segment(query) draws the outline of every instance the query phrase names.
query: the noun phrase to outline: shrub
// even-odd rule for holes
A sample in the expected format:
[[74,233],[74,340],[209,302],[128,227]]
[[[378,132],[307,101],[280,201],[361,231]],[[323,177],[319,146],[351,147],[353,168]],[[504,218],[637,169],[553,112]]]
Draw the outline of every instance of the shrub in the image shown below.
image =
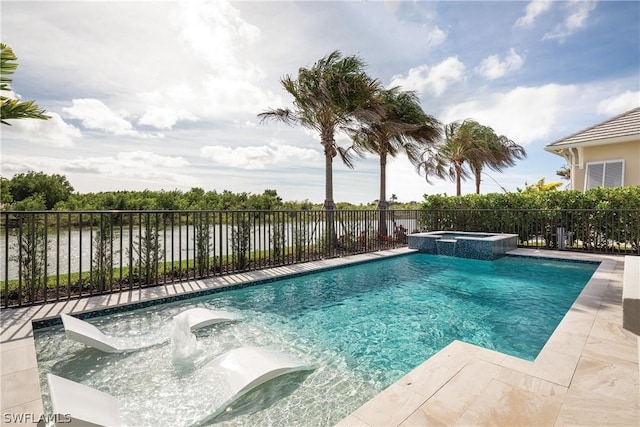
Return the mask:
[[633,187],[611,188],[598,187],[583,193],[578,191],[521,192],[514,193],[478,195],[474,194],[456,197],[449,197],[442,195],[425,195],[424,200],[419,207],[420,211],[418,216],[419,226],[422,231],[447,230],[454,230],[513,233],[518,234],[522,245],[534,238],[549,247],[557,246],[555,235],[558,227],[564,228],[570,235],[570,242],[579,243],[583,248],[595,250],[626,246],[637,252],[640,246],[640,186]]

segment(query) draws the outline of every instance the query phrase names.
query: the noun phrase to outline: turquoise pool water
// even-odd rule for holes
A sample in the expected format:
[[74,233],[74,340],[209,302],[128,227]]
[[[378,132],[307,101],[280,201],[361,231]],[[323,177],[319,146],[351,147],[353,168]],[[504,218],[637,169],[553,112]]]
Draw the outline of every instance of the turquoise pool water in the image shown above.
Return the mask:
[[[198,332],[199,351],[187,365],[172,364],[169,344],[126,355],[104,355],[64,338],[61,326],[36,332],[36,345],[42,379],[46,372],[52,372],[118,396],[125,402],[124,412],[133,425],[189,425],[205,417],[211,406],[192,403],[193,397],[205,391],[215,396],[215,382],[198,374],[198,369],[221,352],[244,345],[263,345],[286,351],[315,364],[317,368],[289,395],[263,410],[224,421],[230,425],[332,425],[452,341],[461,340],[530,360],[534,359],[596,269],[598,264],[568,262],[520,257],[506,257],[493,261],[484,261],[419,254],[381,260],[236,290],[222,292],[193,300],[92,319],[90,321],[106,333],[139,339],[144,330],[156,335],[166,328],[166,319],[189,307],[200,306],[223,309],[240,314],[242,321]],[[46,383],[42,381],[46,396]]]

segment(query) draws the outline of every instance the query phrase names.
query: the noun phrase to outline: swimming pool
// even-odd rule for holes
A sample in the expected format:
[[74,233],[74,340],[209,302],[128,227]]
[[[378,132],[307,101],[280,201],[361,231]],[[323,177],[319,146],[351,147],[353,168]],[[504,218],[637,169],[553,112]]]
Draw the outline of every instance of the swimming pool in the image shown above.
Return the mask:
[[193,400],[201,391],[216,392],[210,377],[198,376],[197,368],[223,351],[245,345],[264,345],[279,348],[316,364],[317,368],[289,395],[262,411],[230,420],[232,425],[281,424],[329,425],[336,422],[453,340],[458,339],[531,360],[535,357],[595,270],[598,264],[506,257],[492,262],[415,254],[388,259],[216,294],[184,302],[91,319],[103,331],[114,334],[166,328],[166,319],[188,307],[204,306],[237,312],[244,318],[240,322],[210,329],[197,334],[202,352],[189,363],[181,366],[172,365],[170,346],[157,347],[128,355],[104,355],[63,338],[61,327],[36,331],[36,346],[41,374],[52,372],[121,397],[125,404],[125,416],[134,425],[185,425],[205,415],[208,408],[200,399]]

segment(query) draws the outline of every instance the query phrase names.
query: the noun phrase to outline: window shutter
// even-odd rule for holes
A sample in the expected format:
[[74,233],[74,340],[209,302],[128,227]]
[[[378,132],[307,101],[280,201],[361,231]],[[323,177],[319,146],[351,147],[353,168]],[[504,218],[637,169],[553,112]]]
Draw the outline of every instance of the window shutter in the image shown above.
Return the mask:
[[604,163],[591,163],[587,165],[585,191],[602,185],[604,173]]
[[605,164],[603,185],[606,187],[621,187],[623,182],[623,164],[622,160],[617,162],[609,162]]

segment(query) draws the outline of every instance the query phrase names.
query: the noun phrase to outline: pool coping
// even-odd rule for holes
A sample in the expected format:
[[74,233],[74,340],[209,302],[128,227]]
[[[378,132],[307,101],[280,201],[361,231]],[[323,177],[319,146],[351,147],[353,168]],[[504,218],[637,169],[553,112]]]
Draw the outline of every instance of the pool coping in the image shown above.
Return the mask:
[[[622,275],[624,257],[526,249],[518,249],[508,254],[602,262],[600,266],[534,362],[527,361],[458,341],[452,343],[341,421],[337,425],[484,425],[488,424],[551,425],[575,424],[610,425],[639,425],[640,413],[638,356],[640,340],[636,335],[622,329]],[[226,276],[165,285],[117,294],[96,296],[38,306],[0,310],[0,357],[2,425],[34,425],[43,410],[33,335],[33,322],[55,318],[62,313],[80,314],[127,305],[213,292],[233,286],[242,286],[415,252],[407,247],[391,250],[293,265]],[[614,386],[607,386],[611,372],[617,376]]]

